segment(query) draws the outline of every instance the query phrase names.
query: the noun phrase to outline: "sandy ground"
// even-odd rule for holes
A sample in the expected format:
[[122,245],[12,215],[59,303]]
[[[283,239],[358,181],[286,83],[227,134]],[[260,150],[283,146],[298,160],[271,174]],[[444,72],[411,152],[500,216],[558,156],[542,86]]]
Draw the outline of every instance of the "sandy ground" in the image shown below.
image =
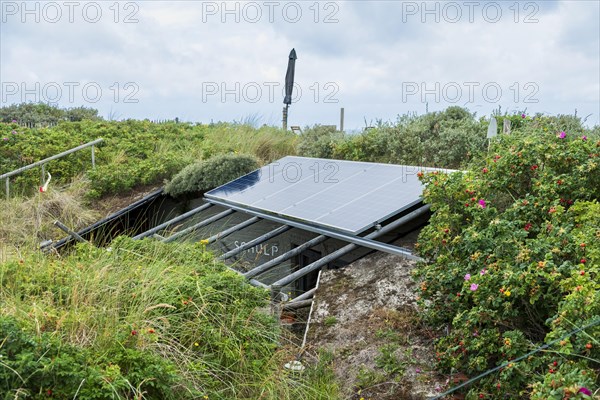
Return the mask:
[[[433,333],[418,322],[416,300],[416,285],[410,276],[415,264],[398,256],[377,252],[339,270],[323,270],[320,285],[315,297],[314,309],[308,334],[307,349],[312,355],[324,350],[333,355],[333,365],[346,399],[423,399],[435,396],[444,385],[444,379],[433,372],[434,358]],[[416,239],[416,234],[396,244],[410,248]]]

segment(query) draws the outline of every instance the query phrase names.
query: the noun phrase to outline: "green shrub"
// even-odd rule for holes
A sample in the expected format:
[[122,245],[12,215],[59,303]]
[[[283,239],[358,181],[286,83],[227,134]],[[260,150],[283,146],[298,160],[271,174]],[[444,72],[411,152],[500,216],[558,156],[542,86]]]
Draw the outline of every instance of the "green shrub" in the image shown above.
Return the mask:
[[178,196],[187,193],[203,192],[221,185],[253,171],[259,167],[258,162],[255,157],[248,155],[229,154],[216,156],[207,160],[188,165],[173,178],[165,187],[165,193],[169,194],[173,196]]
[[79,107],[67,109],[58,107],[43,103],[22,103],[3,107],[0,107],[0,122],[9,123],[15,121],[20,124],[47,125],[55,124],[62,121],[102,120],[98,115],[98,111],[91,108]]
[[75,346],[61,342],[60,338],[50,333],[34,334],[20,326],[14,318],[3,316],[0,320],[0,337],[2,341],[0,352],[2,363],[0,370],[0,391],[8,398],[30,397],[35,398],[68,398],[91,399],[113,398],[115,394],[124,398],[136,397],[142,394],[147,398],[176,399],[173,388],[184,380],[177,373],[175,364],[153,352],[132,348],[126,343],[116,344],[108,352],[98,353],[92,349]]
[[347,135],[325,126],[316,126],[305,130],[300,136],[298,147],[298,154],[303,156],[375,162],[457,168],[481,153],[485,149],[487,121],[475,119],[475,115],[460,107],[450,107],[442,112],[433,112],[421,116],[410,114],[401,115],[395,123],[380,123],[374,128],[359,134]]
[[[427,187],[423,195],[434,211],[429,225],[422,230],[418,245],[419,253],[428,260],[418,268],[416,275],[421,283],[421,302],[427,313],[425,319],[433,325],[452,329],[436,343],[439,366],[444,372],[460,371],[470,376],[510,361],[545,343],[562,338],[570,331],[600,319],[600,203],[600,139],[579,129],[565,132],[555,131],[564,122],[556,118],[532,117],[510,135],[500,135],[492,144],[489,155],[473,162],[466,172],[451,174],[426,174],[422,178]],[[473,384],[466,398],[496,398],[502,395],[513,399],[528,398],[561,398],[568,392],[572,398],[586,398],[578,390],[583,386],[593,391],[598,388],[598,363],[600,359],[600,325],[562,339],[559,344],[522,362],[514,364]]]
[[319,125],[316,125],[310,128],[306,127],[299,137],[298,150],[298,155],[306,157],[327,158],[333,158],[335,145],[344,138],[343,132],[337,131],[331,127]]
[[[245,153],[255,155],[262,162],[269,162],[295,152],[296,135],[270,127],[253,128],[248,126],[222,123],[211,125],[195,125],[187,123],[153,123],[149,121],[105,121],[84,120],[76,122],[62,122],[50,128],[34,129],[25,128],[16,123],[0,123],[0,172],[7,172],[43,159],[101,137],[105,141],[96,147],[96,169],[91,169],[91,150],[86,149],[46,164],[45,169],[52,174],[52,187],[70,184],[73,178],[83,174],[91,181],[89,198],[97,198],[110,193],[115,194],[129,190],[139,185],[158,185],[195,161],[226,153]],[[11,193],[28,195],[34,192],[40,184],[40,169],[36,168],[11,178]],[[4,192],[3,184],[0,193]]]

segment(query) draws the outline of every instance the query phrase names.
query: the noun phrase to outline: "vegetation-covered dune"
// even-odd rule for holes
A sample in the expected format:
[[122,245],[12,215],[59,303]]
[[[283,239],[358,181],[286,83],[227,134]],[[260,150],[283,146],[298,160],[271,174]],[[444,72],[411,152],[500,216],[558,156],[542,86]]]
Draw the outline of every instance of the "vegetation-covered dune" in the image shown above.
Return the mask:
[[[0,199],[0,388],[3,398],[294,399],[335,399],[341,397],[331,369],[323,362],[310,365],[303,374],[293,374],[282,367],[298,353],[268,312],[268,293],[250,286],[225,268],[201,245],[173,245],[118,237],[107,250],[79,244],[69,255],[42,255],[36,250],[40,240],[50,236],[50,222],[57,217],[76,229],[99,217],[94,208],[109,194],[123,194],[140,185],[168,186],[176,192],[201,191],[219,182],[225,164],[233,176],[288,154],[317,157],[462,169],[458,174],[424,174],[425,198],[435,212],[419,239],[418,252],[427,260],[418,267],[415,278],[419,283],[423,322],[438,332],[436,369],[444,375],[472,378],[495,367],[501,368],[458,391],[468,399],[588,399],[599,394],[600,330],[600,278],[600,127],[586,128],[577,116],[499,115],[497,119],[510,119],[512,131],[487,141],[488,120],[457,107],[423,115],[407,115],[359,134],[347,134],[319,126],[307,127],[300,136],[274,128],[232,123],[203,124],[139,121],[104,121],[87,108],[68,111],[22,105],[0,110],[0,170],[1,174],[100,137],[106,141],[96,149],[96,169],[91,169],[90,152],[84,151],[47,164],[53,179],[48,193],[35,193],[41,176],[37,168],[11,180],[11,199]],[[26,128],[28,120],[42,125],[46,114],[53,116],[48,128]],[[542,351],[520,358],[546,344]],[[457,383],[449,378],[447,390]]]

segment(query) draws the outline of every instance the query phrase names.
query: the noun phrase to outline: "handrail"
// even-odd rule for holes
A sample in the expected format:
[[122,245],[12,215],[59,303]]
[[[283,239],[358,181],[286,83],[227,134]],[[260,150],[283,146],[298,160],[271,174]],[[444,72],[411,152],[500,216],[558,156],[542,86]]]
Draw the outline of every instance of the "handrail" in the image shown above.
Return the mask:
[[92,168],[96,167],[95,166],[95,157],[94,150],[93,146],[104,141],[102,138],[98,138],[98,139],[73,148],[63,152],[28,165],[17,169],[7,173],[0,175],[0,179],[6,179],[6,193],[7,199],[9,196],[9,178],[13,176],[21,173],[27,170],[34,168],[38,166],[44,166],[47,162],[52,161],[86,148],[92,146]]

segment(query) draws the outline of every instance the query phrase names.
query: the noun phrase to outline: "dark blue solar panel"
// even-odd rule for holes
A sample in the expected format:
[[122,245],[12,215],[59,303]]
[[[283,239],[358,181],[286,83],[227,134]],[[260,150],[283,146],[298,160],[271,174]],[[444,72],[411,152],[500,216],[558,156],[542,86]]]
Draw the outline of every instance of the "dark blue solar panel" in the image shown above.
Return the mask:
[[421,197],[423,188],[417,177],[417,172],[434,170],[420,167],[296,157],[288,156],[240,178],[219,187],[205,194],[207,198],[279,216],[291,218],[312,224],[353,234],[357,234],[418,203]]

